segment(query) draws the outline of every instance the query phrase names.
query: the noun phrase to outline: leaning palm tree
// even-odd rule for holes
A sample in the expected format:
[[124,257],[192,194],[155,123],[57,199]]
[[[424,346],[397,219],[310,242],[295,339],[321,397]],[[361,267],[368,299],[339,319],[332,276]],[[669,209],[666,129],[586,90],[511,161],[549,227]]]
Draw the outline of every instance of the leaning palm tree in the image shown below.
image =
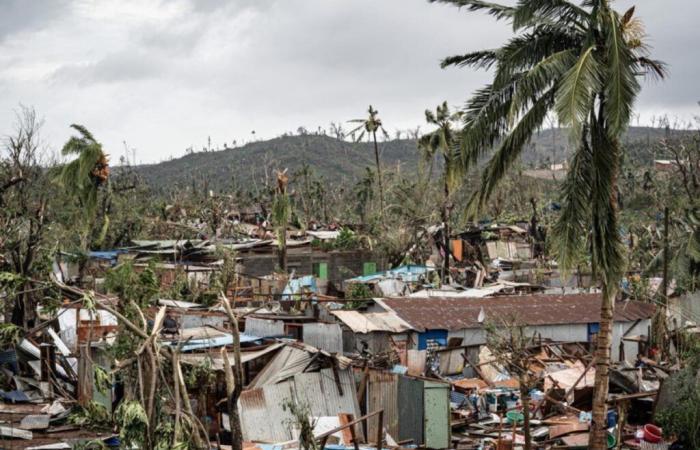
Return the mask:
[[370,105],[368,109],[368,117],[365,119],[358,119],[350,120],[349,122],[361,124],[349,132],[353,135],[359,131],[356,141],[361,141],[365,135],[373,140],[377,177],[377,181],[380,204],[380,212],[382,219],[384,216],[384,195],[382,181],[382,177],[377,138],[377,132],[380,131],[386,138],[389,135],[383,127],[381,119],[378,116],[378,112]]
[[[108,186],[109,174],[108,156],[103,151],[102,146],[84,126],[72,123],[71,127],[78,132],[80,136],[72,136],[62,148],[62,155],[67,156],[76,156],[76,158],[61,167],[56,177],[59,184],[72,196],[77,200],[79,210],[81,214],[82,229],[80,235],[80,250],[86,254],[90,249],[90,236],[98,216],[98,193],[104,186]],[[106,234],[110,222],[105,210],[96,242],[101,242]],[[80,271],[80,279],[84,268],[85,258],[81,258]]]
[[475,93],[466,106],[460,147],[461,159],[466,169],[472,167],[480,157],[495,146],[494,153],[483,172],[481,186],[470,202],[471,211],[476,211],[485,204],[497,185],[516,160],[535,131],[541,128],[547,116],[555,112],[561,124],[569,129],[576,147],[562,191],[563,210],[553,230],[557,259],[564,269],[571,269],[588,247],[592,251],[592,269],[602,284],[600,331],[597,341],[595,391],[593,403],[590,448],[605,449],[605,405],[607,398],[614,302],[625,267],[624,249],[619,231],[616,192],[622,149],[619,140],[630,119],[634,102],[640,90],[639,76],[646,75],[664,76],[664,64],[649,58],[640,21],[634,17],[634,7],[621,15],[611,7],[610,0],[582,0],[578,3],[562,0],[519,0],[514,7],[477,0],[432,0],[467,8],[471,11],[484,10],[497,19],[510,22],[517,34],[500,48],[480,51],[447,58],[441,64],[494,69],[493,81]]
[[443,164],[442,182],[443,186],[443,203],[441,207],[441,213],[443,225],[443,243],[445,254],[443,262],[443,282],[449,279],[450,233],[449,223],[453,206],[451,202],[451,192],[459,185],[463,167],[456,150],[457,133],[454,127],[463,114],[459,111],[451,113],[446,101],[438,105],[435,112],[429,110],[425,111],[426,121],[437,128],[419,139],[418,144],[423,156],[431,165],[436,155],[442,156]]

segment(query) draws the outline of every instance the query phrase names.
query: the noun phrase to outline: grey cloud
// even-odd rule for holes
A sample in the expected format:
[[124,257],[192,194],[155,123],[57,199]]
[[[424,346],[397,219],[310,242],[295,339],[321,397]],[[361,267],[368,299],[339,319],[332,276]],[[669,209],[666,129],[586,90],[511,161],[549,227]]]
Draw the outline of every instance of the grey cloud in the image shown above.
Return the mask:
[[[303,124],[309,128],[361,116],[370,102],[377,107],[389,129],[413,127],[424,122],[423,111],[444,100],[459,106],[486,81],[488,74],[466,69],[439,69],[439,60],[446,56],[499,45],[511,35],[511,31],[488,16],[422,0],[165,0],[154,8],[152,1],[119,0],[130,13],[93,21],[80,15],[115,0],[83,0],[83,8],[63,7],[61,2],[6,0],[0,20],[0,116],[0,135],[12,121],[8,113],[20,102],[35,105],[46,118],[49,139],[59,145],[68,134],[65,125],[74,121],[88,123],[108,147],[120,148],[123,139],[144,152],[143,160],[158,160],[204,141],[209,134],[215,142],[244,138],[255,128],[259,137],[270,137]],[[694,57],[693,45],[700,40],[700,29],[695,23],[700,7],[698,0],[637,1],[637,13],[645,20],[655,56],[670,63],[671,77],[667,82],[646,84],[637,106],[645,115],[697,109],[700,59]],[[625,9],[636,0],[617,0],[618,8]],[[143,4],[148,13],[142,17],[137,12]],[[10,44],[2,37],[21,36]]]
[[69,13],[70,8],[67,0],[44,1],[38,2],[23,0],[3,0],[0,4],[0,44],[6,38],[20,33],[33,31],[49,25],[55,20],[64,15]]
[[94,62],[79,63],[62,66],[54,72],[51,78],[54,83],[59,84],[63,83],[70,84],[74,83],[80,86],[87,86],[92,84],[128,82],[145,80],[157,77],[160,73],[165,64],[160,58],[139,52],[122,51],[110,54]]

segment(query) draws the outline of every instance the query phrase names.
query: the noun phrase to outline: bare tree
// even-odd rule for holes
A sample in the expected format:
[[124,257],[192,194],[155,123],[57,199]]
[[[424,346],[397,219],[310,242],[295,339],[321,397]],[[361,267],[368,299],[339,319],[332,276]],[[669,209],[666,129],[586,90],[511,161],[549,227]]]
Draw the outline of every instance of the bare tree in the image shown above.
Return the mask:
[[16,113],[16,121],[13,133],[5,137],[0,148],[0,227],[3,231],[0,241],[0,263],[15,274],[3,287],[8,296],[14,299],[6,311],[14,324],[26,326],[31,325],[34,319],[36,298],[33,294],[37,286],[33,276],[46,253],[47,247],[45,240],[48,229],[46,217],[48,197],[48,180],[41,161],[42,155],[40,133],[42,122],[33,108],[21,106]]

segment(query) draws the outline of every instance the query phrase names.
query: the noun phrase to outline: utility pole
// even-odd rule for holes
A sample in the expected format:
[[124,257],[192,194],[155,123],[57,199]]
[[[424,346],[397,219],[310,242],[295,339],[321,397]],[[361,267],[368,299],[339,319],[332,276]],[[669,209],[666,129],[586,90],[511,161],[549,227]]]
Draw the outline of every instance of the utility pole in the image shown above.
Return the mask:
[[662,291],[661,301],[662,303],[659,320],[661,321],[659,329],[660,328],[661,335],[658,340],[661,344],[661,351],[662,357],[667,358],[668,352],[666,334],[667,328],[666,315],[668,304],[668,271],[669,249],[669,241],[668,237],[669,231],[669,207],[664,207],[664,243],[663,258]]
[[667,295],[668,289],[668,270],[669,248],[669,240],[668,236],[669,232],[669,211],[668,207],[664,207],[664,234],[663,267],[662,290],[663,288],[662,298],[663,306],[666,307],[668,303],[668,299]]

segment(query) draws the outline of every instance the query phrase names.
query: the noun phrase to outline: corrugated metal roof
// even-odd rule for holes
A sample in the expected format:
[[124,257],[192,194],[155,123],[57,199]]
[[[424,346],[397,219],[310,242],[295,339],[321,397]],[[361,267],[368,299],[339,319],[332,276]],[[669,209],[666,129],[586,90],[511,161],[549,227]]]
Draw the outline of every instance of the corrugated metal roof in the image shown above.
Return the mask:
[[[243,439],[273,442],[283,442],[294,439],[289,410],[284,407],[285,403],[292,399],[308,405],[310,415],[314,417],[336,416],[340,413],[351,414],[355,417],[360,417],[361,413],[357,399],[355,381],[350,369],[338,371],[339,382],[343,392],[341,396],[336,384],[332,369],[324,369],[319,372],[305,373],[298,373],[292,378],[282,383],[265,385],[259,388],[243,391],[239,401]],[[357,425],[356,430],[359,437],[363,436],[361,427]]]
[[309,364],[313,355],[306,351],[289,345],[286,345],[263,369],[250,384],[250,388],[259,387],[265,385],[278,383],[292,377],[297,373],[302,372]]
[[[168,341],[162,340],[172,346],[176,346],[183,340],[188,342],[182,346],[181,351],[185,352],[197,349],[211,348],[225,346],[233,344],[233,334],[210,327],[204,326],[191,328],[181,329],[180,334],[177,339]],[[260,340],[262,338],[242,333],[239,335],[240,343],[253,342]]]
[[[223,359],[220,353],[216,352],[217,353],[203,354],[185,354],[181,355],[181,361],[186,364],[195,365],[199,365],[210,359],[212,370],[224,370],[224,364]],[[286,344],[282,343],[275,343],[261,350],[249,352],[245,351],[241,353],[241,362],[246,363],[278,350]],[[235,357],[233,352],[228,352],[229,361],[232,365]]]
[[[551,295],[536,295],[508,296],[478,299],[448,298],[388,298],[377,301],[389,311],[393,311],[402,319],[418,331],[437,329],[456,330],[482,327],[484,321],[512,317],[527,325],[542,325],[588,323],[598,323],[600,318],[601,294]],[[616,303],[614,317],[615,321],[632,321],[651,318],[656,310],[655,305],[636,301],[628,301]],[[479,317],[482,310],[485,317],[481,322]]]
[[368,313],[362,313],[352,310],[339,310],[330,312],[353,331],[357,333],[367,333],[375,331],[383,331],[387,332],[400,333],[411,329],[410,325],[392,312]]

